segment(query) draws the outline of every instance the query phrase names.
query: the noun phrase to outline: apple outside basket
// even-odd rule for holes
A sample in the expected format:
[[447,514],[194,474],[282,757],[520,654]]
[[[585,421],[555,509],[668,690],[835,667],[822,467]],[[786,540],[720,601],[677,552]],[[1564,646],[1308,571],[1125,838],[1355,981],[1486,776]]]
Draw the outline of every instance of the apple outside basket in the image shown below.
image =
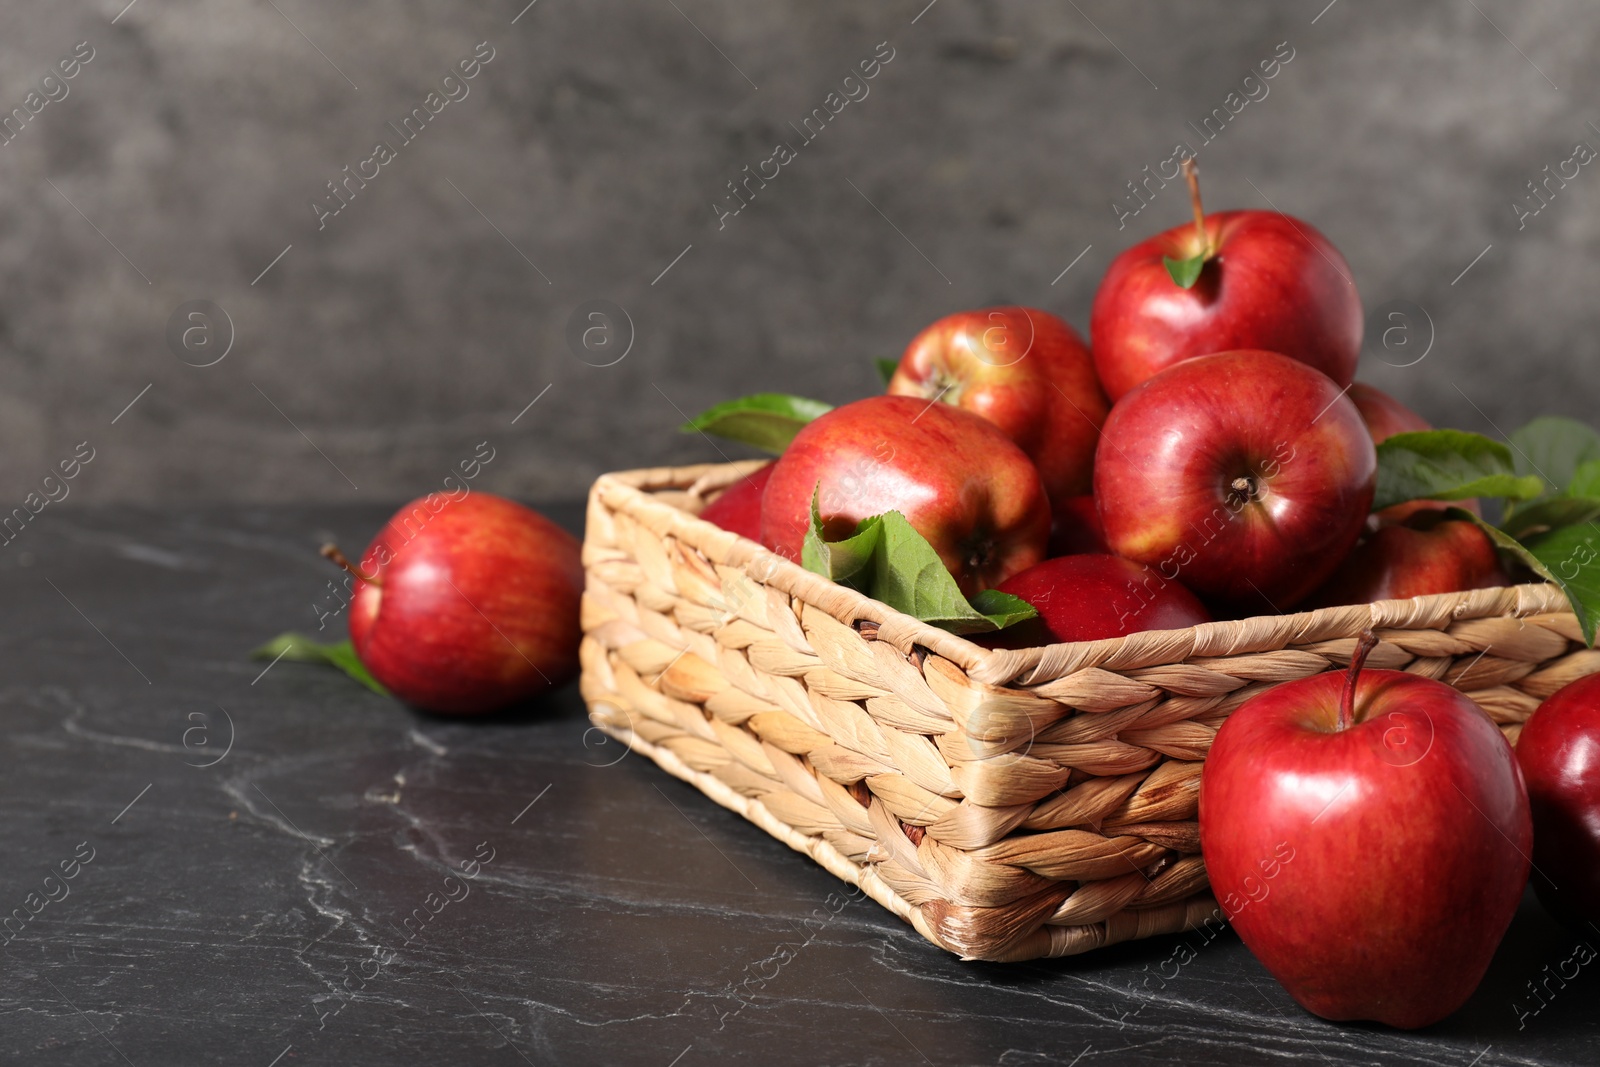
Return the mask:
[[696,517],[708,501],[761,463],[748,462],[603,474],[590,491],[584,547],[582,690],[594,724],[875,899],[935,944],[964,958],[1007,961],[1075,954],[1120,941],[1182,931],[1214,917],[1196,823],[1200,765],[1223,718],[1271,685],[1345,667],[1361,630],[1371,627],[1381,639],[1368,663],[1440,679],[1468,694],[1513,740],[1543,697],[1600,667],[1562,593],[1552,585],[1532,584],[1255,618],[1026,650],[988,650],[842,587]]

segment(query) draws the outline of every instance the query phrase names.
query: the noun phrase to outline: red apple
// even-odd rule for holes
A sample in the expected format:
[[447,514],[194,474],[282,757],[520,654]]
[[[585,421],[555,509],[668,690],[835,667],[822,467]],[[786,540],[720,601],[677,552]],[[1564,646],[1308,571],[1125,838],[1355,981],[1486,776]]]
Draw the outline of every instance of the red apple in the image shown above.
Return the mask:
[[1055,504],[1049,550],[1050,556],[1062,556],[1083,553],[1109,553],[1096,502],[1091,494],[1067,498]]
[[1456,1011],[1478,985],[1516,909],[1527,880],[1532,832],[1527,794],[1512,750],[1497,727],[1468,697],[1440,682],[1402,671],[1360,669],[1375,637],[1365,634],[1346,676],[1331,672],[1278,685],[1247,702],[1224,722],[1203,765],[1199,802],[1200,841],[1213,890],[1242,941],[1303,1007],[1331,1020],[1374,1020],[1405,1029],[1426,1026]]
[[953,406],[904,396],[874,396],[831,410],[803,427],[774,466],[762,500],[762,542],[775,552],[799,561],[814,492],[820,485],[820,509],[829,540],[847,537],[860,520],[895,509],[932,545],[967,596],[991,587],[1043,559],[1052,520],[1040,476],[1024,452],[989,421]]
[[748,474],[737,482],[729,486],[700,512],[699,517],[726,530],[756,541],[760,540],[760,510],[763,491],[772,474],[773,464],[768,464]]
[[1592,674],[1570,683],[1544,701],[1524,726],[1517,743],[1517,757],[1526,780],[1534,824],[1533,883],[1542,901],[1552,912],[1587,935],[1584,924],[1600,924],[1600,675]]
[[357,566],[348,563],[332,546],[324,550],[357,578],[349,622],[351,642],[362,664],[395,696],[422,709],[444,714],[471,715],[494,711],[527,699],[575,675],[580,638],[579,605],[584,583],[579,541],[533,509],[486,493],[472,492],[456,499],[438,492],[405,505],[381,530]]
[[1195,596],[1176,581],[1168,581],[1150,567],[1112,555],[1086,553],[1049,559],[1007,579],[997,588],[1025,600],[1039,612],[1039,616],[980,639],[988,647],[1022,648],[1045,644],[1114,638],[1145,630],[1180,629],[1211,621],[1211,616]]
[[1437,508],[1419,510],[1401,524],[1382,526],[1349,554],[1326,583],[1308,599],[1311,607],[1352,604],[1508,585],[1510,580],[1502,568],[1494,545],[1479,528],[1467,520],[1446,518]]
[[[1230,349],[1263,349],[1282,353],[1318,369],[1343,387],[1353,380],[1361,347],[1364,317],[1349,268],[1336,248],[1311,225],[1276,212],[1248,210],[1201,216],[1197,185],[1191,184],[1196,222],[1170,229],[1124,251],[1111,264],[1097,292],[1091,315],[1091,338],[1096,368],[1105,390],[1114,401],[1145,380],[1180,361]],[[1185,260],[1201,255],[1207,257],[1192,288],[1178,286],[1163,259]]]
[[1242,350],[1183,361],[1144,383],[1117,403],[1106,423],[1096,462],[1095,491],[1108,545],[1117,554],[1155,567],[1165,578],[1181,580],[1216,609],[1247,614],[1288,610],[1325,580],[1358,539],[1375,490],[1375,449],[1354,405],[1329,378],[1305,364],[1274,353]]
[[1433,428],[1428,421],[1386,393],[1364,382],[1353,382],[1347,394],[1355,405],[1376,444],[1390,437],[1398,433],[1424,431]]
[[998,307],[952,314],[926,327],[908,346],[887,388],[889,394],[912,396],[956,405],[992,421],[1035,462],[1053,503],[1090,490],[1094,449],[1109,405],[1097,379],[1089,350],[1072,326],[1051,313],[1027,307]]
[[[1367,426],[1375,444],[1380,443],[1395,434],[1428,430],[1434,428],[1425,419],[1381,390],[1362,382],[1354,382],[1348,392]],[[1481,516],[1481,507],[1476,499],[1446,502],[1426,500],[1412,501],[1394,505],[1374,514],[1371,524],[1373,528],[1400,523],[1419,512],[1442,510],[1452,506],[1461,507]]]

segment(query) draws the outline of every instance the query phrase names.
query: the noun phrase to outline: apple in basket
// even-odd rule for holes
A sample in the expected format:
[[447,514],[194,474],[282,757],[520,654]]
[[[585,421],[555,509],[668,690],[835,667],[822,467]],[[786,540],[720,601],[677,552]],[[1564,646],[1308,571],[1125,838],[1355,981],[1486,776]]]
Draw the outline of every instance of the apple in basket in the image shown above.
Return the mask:
[[1088,491],[1092,480],[1092,462],[1100,428],[1110,407],[1099,384],[1088,347],[1069,324],[1049,312],[1027,307],[1000,307],[952,313],[925,328],[911,341],[886,389],[889,393],[935,400],[961,407],[993,422],[1035,462],[1053,504]]
[[[1146,379],[1183,360],[1225,350],[1263,349],[1282,353],[1320,370],[1341,388],[1353,382],[1364,332],[1361,304],[1348,267],[1338,250],[1310,224],[1273,211],[1248,210],[1202,215],[1193,164],[1186,164],[1195,221],[1161,233],[1122,252],[1111,264],[1097,292],[1091,314],[1091,343],[1100,380],[1113,402]],[[1166,263],[1199,272],[1182,287]]]
[[1593,933],[1586,924],[1600,924],[1600,675],[1592,674],[1570,683],[1544,701],[1529,719],[1518,740],[1517,756],[1527,782],[1534,823],[1533,885],[1547,907],[1586,937]]
[[402,507],[378,534],[358,564],[352,564],[330,544],[323,551],[357,580],[348,623],[355,653],[371,674],[401,700],[436,713],[466,715],[490,712],[525,700],[575,675],[580,634],[579,607],[584,581],[579,542],[568,532],[535,511],[506,499],[477,491],[460,498],[434,493]]
[[831,410],[804,426],[774,465],[762,499],[761,540],[771,550],[798,562],[815,492],[828,539],[847,537],[861,520],[895,509],[932,545],[966,596],[994,586],[1043,559],[1052,521],[1044,486],[1031,459],[990,421],[951,405],[903,396],[869,397]]
[[997,588],[1020,598],[1038,610],[1037,617],[974,640],[989,647],[1020,648],[1046,644],[1114,638],[1146,630],[1180,629],[1211,621],[1211,616],[1196,597],[1176,581],[1168,581],[1152,568],[1110,554],[1086,553],[1049,559],[1008,579]]
[[1311,596],[1308,603],[1313,606],[1354,604],[1507,585],[1511,582],[1501,566],[1495,546],[1476,524],[1463,519],[1449,519],[1437,507],[1418,510],[1399,524],[1381,526],[1347,556],[1324,586]]
[[1049,550],[1051,557],[1085,553],[1108,553],[1103,528],[1093,495],[1080,495],[1053,504],[1053,520]]
[[756,541],[760,540],[760,514],[762,494],[773,470],[773,464],[768,464],[748,474],[728,487],[699,513],[699,517],[726,530]]
[[1096,456],[1095,494],[1110,551],[1156,568],[1165,578],[1180,580],[1216,610],[1246,616],[1288,610],[1323,582],[1360,537],[1375,489],[1376,459],[1373,443],[1354,405],[1330,378],[1303,363],[1268,351],[1241,351],[1209,355],[1178,363],[1135,388],[1114,405]]
[[1494,723],[1466,696],[1441,682],[1395,670],[1362,670],[1376,639],[1369,630],[1357,644],[1348,673],[1328,672],[1276,686],[1245,703],[1223,723],[1203,764],[1199,802],[1200,841],[1213,891],[1241,939],[1304,1008],[1331,1020],[1374,1020],[1405,1029],[1430,1025],[1455,1011],[1474,992],[1514,914],[1528,877],[1532,831],[1527,793],[1512,749]]

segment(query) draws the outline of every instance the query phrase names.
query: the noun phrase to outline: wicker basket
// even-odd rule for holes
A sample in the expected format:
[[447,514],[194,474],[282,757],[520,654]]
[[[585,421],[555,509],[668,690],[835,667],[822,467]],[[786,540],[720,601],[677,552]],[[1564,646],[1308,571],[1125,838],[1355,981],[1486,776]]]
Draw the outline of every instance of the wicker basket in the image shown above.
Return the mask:
[[1600,667],[1600,653],[1584,648],[1576,620],[1556,587],[1535,584],[1217,623],[1023,651],[987,650],[826,580],[695,517],[708,500],[759,464],[748,463],[605,474],[592,487],[587,517],[582,691],[595,725],[862,890],[938,945],[965,958],[1006,961],[1073,954],[1124,940],[1181,931],[1214,915],[1195,823],[1201,762],[1221,721],[1245,700],[1274,684],[1344,666],[1362,629],[1372,627],[1381,639],[1368,663],[1438,678],[1468,693],[1512,739],[1544,696]]

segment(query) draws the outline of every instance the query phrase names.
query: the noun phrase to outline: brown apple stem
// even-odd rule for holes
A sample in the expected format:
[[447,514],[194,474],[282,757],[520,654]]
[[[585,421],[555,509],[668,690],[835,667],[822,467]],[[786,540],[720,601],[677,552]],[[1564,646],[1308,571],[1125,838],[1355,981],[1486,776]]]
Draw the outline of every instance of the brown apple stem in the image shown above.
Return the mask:
[[1358,677],[1370,653],[1379,642],[1372,630],[1368,629],[1361,634],[1353,653],[1342,694],[1339,708],[1337,728],[1340,732],[1351,727],[1354,721],[1355,695]]
[[382,584],[377,577],[364,574],[350,561],[334,543],[327,543],[321,547],[320,554],[360,581],[368,583],[381,588]]
[[1200,240],[1203,253],[1209,259],[1211,252],[1210,245],[1205,225],[1199,186],[1197,166],[1193,158],[1184,159],[1181,166],[1188,186],[1196,230]]

